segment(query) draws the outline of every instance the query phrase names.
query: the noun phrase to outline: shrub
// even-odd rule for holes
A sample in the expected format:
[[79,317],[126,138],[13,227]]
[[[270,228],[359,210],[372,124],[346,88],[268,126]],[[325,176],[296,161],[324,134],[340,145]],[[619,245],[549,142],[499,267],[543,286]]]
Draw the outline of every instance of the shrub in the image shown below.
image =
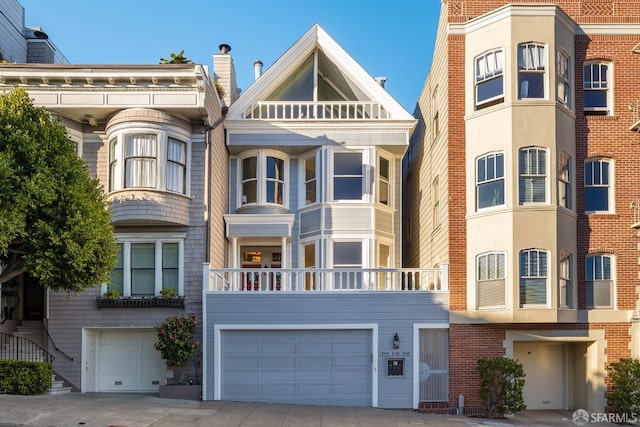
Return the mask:
[[176,316],[167,318],[164,322],[155,328],[157,332],[157,340],[154,346],[156,350],[160,351],[162,357],[165,361],[168,367],[174,367],[179,368],[181,376],[180,384],[182,381],[182,365],[191,357],[193,353],[199,346],[199,342],[195,339],[196,327],[197,323],[195,314],[187,316]]
[[486,416],[492,418],[497,415],[502,416],[507,413],[514,413],[526,409],[523,397],[523,390],[525,373],[522,365],[519,361],[503,357],[493,357],[491,358],[482,358],[477,361],[477,366],[480,377],[480,388],[479,395],[485,405]]
[[624,358],[616,362],[610,364],[607,369],[612,382],[611,390],[607,394],[607,403],[613,412],[620,414],[640,414],[640,360],[631,358]]
[[52,381],[53,369],[51,363],[11,360],[0,360],[0,393],[7,394],[32,395],[45,393],[51,387]]

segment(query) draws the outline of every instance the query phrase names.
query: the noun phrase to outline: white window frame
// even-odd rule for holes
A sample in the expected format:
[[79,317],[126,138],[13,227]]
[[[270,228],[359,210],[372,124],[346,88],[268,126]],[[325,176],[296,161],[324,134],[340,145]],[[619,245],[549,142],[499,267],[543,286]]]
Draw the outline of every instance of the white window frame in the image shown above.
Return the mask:
[[[321,202],[320,185],[320,181],[321,177],[319,175],[320,169],[319,165],[320,151],[315,151],[309,155],[306,155],[300,158],[299,163],[299,181],[300,185],[299,190],[299,206],[310,206]],[[306,175],[306,162],[312,159],[315,165],[315,175],[313,179],[309,179]],[[307,184],[312,184],[315,188],[315,201],[308,202],[307,197]]]
[[[246,151],[237,157],[237,207],[254,206],[260,205],[273,206],[288,208],[289,204],[289,187],[290,183],[289,174],[289,156],[279,151],[264,149]],[[275,181],[267,176],[267,158],[272,157],[283,161],[283,180],[276,180],[283,183],[283,196],[282,203],[277,203],[267,202],[267,181]],[[243,160],[251,157],[256,157],[256,202],[244,202],[243,193]]]
[[[549,251],[547,250],[536,248],[530,248],[526,249],[523,249],[518,252],[518,288],[519,304],[520,308],[548,308],[550,305],[550,291],[549,287],[551,271],[549,262],[550,260]],[[522,298],[523,280],[528,280],[526,279],[544,280],[545,299],[545,303],[525,303]],[[523,266],[521,257],[523,253],[536,254],[539,260],[535,263],[529,262],[523,272]],[[541,265],[539,261],[540,253],[545,255],[545,267],[546,275],[542,274]],[[532,260],[530,256],[528,260]],[[531,268],[537,266],[537,268]]]
[[[505,206],[507,198],[506,193],[506,180],[505,176],[506,172],[505,167],[506,165],[504,152],[490,152],[477,157],[475,160],[475,185],[476,207],[477,211],[488,209],[492,209]],[[495,182],[502,181],[502,195],[503,201],[499,204],[493,204],[481,207],[480,204],[479,190],[481,185]],[[487,178],[486,170],[489,170],[487,166],[487,159],[493,159],[494,165],[494,174],[492,178]],[[481,160],[485,160],[485,179],[482,181],[479,180],[479,165]],[[496,168],[498,156],[501,156],[502,166],[502,176],[497,176]]]
[[[549,163],[547,150],[541,147],[523,147],[518,150],[518,172],[519,176],[518,185],[518,195],[519,205],[543,204],[547,204],[549,199],[548,166]],[[522,191],[524,186],[527,185],[527,180],[533,182],[533,180],[543,180],[544,196],[543,200],[524,200],[526,192]],[[523,163],[523,155],[528,160],[527,163]],[[540,163],[540,154],[542,154],[543,164]],[[532,188],[529,193],[533,196],[534,192]],[[533,154],[535,161],[532,161]]]
[[[132,297],[131,270],[131,245],[138,243],[151,243],[155,245],[155,292],[154,296],[160,296],[162,288],[162,275],[163,271],[162,258],[162,244],[167,243],[178,243],[178,295],[184,296],[184,240],[187,233],[161,233],[157,234],[135,233],[120,233],[115,236],[118,243],[122,244],[123,282],[123,291],[121,296],[126,297]],[[108,290],[108,284],[103,284],[101,294]]]
[[[613,65],[610,61],[596,60],[592,61],[585,61],[583,68],[583,84],[584,98],[586,98],[586,93],[590,91],[601,91],[605,92],[606,105],[604,107],[600,106],[594,107],[584,105],[584,111],[586,115],[614,115],[613,90]],[[600,77],[602,75],[602,69],[606,67],[606,80],[602,80],[599,76],[597,79],[593,77],[593,68],[598,66],[598,73]],[[587,77],[586,67],[592,68],[589,73],[590,77]]]
[[[547,51],[547,45],[540,43],[531,41],[518,44],[517,48],[518,72],[518,81],[517,94],[519,100],[526,100],[547,99],[547,82],[546,75],[548,66]],[[529,96],[529,88],[525,97],[523,93],[523,85],[524,81],[521,82],[521,77],[527,75],[542,75],[542,97]],[[531,52],[535,51],[535,58],[522,54]]]
[[[489,251],[477,255],[475,264],[476,286],[476,306],[477,310],[482,310],[505,309],[507,306],[507,296],[508,294],[506,286],[507,282],[507,256],[506,252],[498,251]],[[497,282],[502,281],[504,297],[502,304],[481,306],[480,303],[481,285],[484,283]],[[487,267],[487,277],[481,277],[480,264],[482,258],[487,258],[487,265],[490,266],[489,257],[495,257],[495,262],[494,277],[490,277],[489,272],[490,274],[489,268]],[[502,277],[499,277],[499,257],[503,257],[503,266]]]
[[573,210],[574,203],[573,202],[573,160],[569,153],[561,150],[558,154],[558,206],[562,207],[566,209]]
[[[485,52],[477,56],[474,61],[475,67],[475,79],[474,83],[475,101],[476,110],[504,101],[504,48],[497,48]],[[502,90],[498,95],[481,100],[479,100],[479,89],[483,84],[487,84],[498,79],[502,79]]]
[[[331,165],[331,174],[329,178],[331,189],[331,200],[334,202],[350,203],[367,201],[365,166],[367,163],[367,157],[365,151],[361,150],[351,150],[347,151],[341,150],[337,151],[330,151]],[[361,199],[337,199],[335,196],[335,178],[357,178],[359,177],[361,181]],[[335,175],[335,159],[336,155],[343,155],[345,154],[359,154],[361,157],[361,167],[359,175]]]
[[574,293],[575,284],[574,263],[575,263],[573,254],[567,250],[561,250],[558,268],[558,302],[559,308],[566,309],[575,309],[575,300]]
[[[138,126],[134,127],[127,127],[114,132],[108,135],[108,163],[108,189],[109,193],[120,191],[159,191],[190,196],[191,173],[190,169],[191,163],[191,149],[190,134],[177,132],[173,130],[165,130],[159,131],[155,128]],[[150,187],[134,186],[126,187],[126,151],[127,139],[133,135],[154,135],[156,140],[155,171],[155,185]],[[168,142],[169,138],[179,141],[185,145],[184,183],[183,190],[178,192],[167,189]],[[113,154],[111,150],[111,143],[115,144]]]
[[[587,309],[614,309],[616,306],[616,259],[614,255],[607,253],[595,253],[589,254],[585,257],[585,279],[587,298]],[[598,305],[593,302],[590,305],[589,296],[590,293],[592,300],[594,297],[594,285],[609,286],[609,292],[610,304],[606,305]],[[600,270],[599,278],[596,264],[592,262],[592,269],[589,268],[589,259],[599,259],[602,264]],[[608,259],[609,265],[609,277],[605,278],[604,265],[604,259]]]
[[[393,207],[393,188],[394,166],[393,160],[387,156],[379,155],[378,158],[376,171],[377,169],[377,196],[376,198],[378,203],[382,204],[389,207]],[[387,187],[387,203],[383,203],[381,200],[381,183],[386,183]],[[387,162],[388,166],[387,171],[388,177],[383,177],[381,173],[381,163],[383,160]]]
[[439,175],[433,179],[431,188],[432,196],[432,220],[433,230],[439,227],[441,222],[440,213],[440,194]]
[[[597,214],[602,213],[606,214],[615,212],[615,201],[614,192],[615,188],[614,184],[615,170],[615,164],[613,160],[614,159],[598,157],[586,159],[584,165],[584,187],[585,213],[591,214],[593,213]],[[607,188],[607,209],[600,210],[598,209],[588,210],[586,205],[587,195],[586,193],[588,189],[596,189],[599,188]],[[608,164],[608,172],[607,176],[608,182],[605,184],[602,183],[602,164],[604,163]],[[587,164],[591,163],[591,174],[587,174]],[[600,171],[598,175],[594,164],[598,162]],[[587,184],[590,180],[591,184]],[[599,181],[595,183],[598,179],[599,176]]]
[[571,77],[572,63],[571,58],[567,52],[559,48],[556,53],[556,87],[557,95],[556,93],[557,101],[568,108],[571,108],[572,96]]

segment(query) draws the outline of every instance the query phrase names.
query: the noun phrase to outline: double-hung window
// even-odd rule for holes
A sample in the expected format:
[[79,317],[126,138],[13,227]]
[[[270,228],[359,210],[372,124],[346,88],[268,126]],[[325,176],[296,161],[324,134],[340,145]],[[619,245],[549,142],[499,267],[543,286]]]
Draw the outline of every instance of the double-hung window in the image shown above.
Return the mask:
[[177,139],[169,137],[167,145],[167,160],[166,183],[166,190],[171,191],[182,193],[186,193],[186,143]]
[[520,251],[519,263],[520,277],[520,307],[548,305],[548,294],[547,290],[548,280],[548,257],[546,251],[537,249],[528,249]]
[[518,93],[519,99],[534,98],[544,98],[545,92],[546,52],[545,46],[537,43],[523,43],[518,46]]
[[477,270],[477,309],[496,308],[504,308],[506,304],[505,254],[500,252],[490,252],[479,255],[476,260]]
[[183,295],[183,280],[182,276],[183,264],[183,235],[159,238],[135,237],[118,237],[119,242],[119,250],[117,264],[111,274],[111,280],[108,286],[110,290],[114,290],[123,296],[158,296],[163,289],[172,289],[179,295]]
[[571,91],[570,80],[570,72],[571,68],[570,63],[570,57],[563,51],[559,50],[556,54],[556,63],[557,85],[557,100],[567,107],[570,107],[570,95]]
[[600,62],[595,62],[591,63],[586,63],[583,68],[584,72],[583,80],[584,98],[584,110],[586,115],[610,115],[612,110],[611,89],[611,80],[609,64]]
[[333,175],[333,200],[363,200],[363,161],[361,152],[334,152]]
[[559,283],[559,304],[560,308],[565,308],[570,309],[574,307],[573,300],[573,255],[569,252],[564,250],[560,252],[560,259],[558,275]]
[[390,162],[387,158],[379,157],[378,168],[378,199],[379,203],[389,206],[390,204]]
[[504,62],[504,53],[502,49],[496,49],[484,53],[475,58],[475,98],[476,108],[481,108],[504,101],[504,78],[503,74]]
[[119,190],[120,188],[119,182],[116,177],[117,177],[117,169],[118,165],[117,160],[118,142],[118,138],[114,138],[109,141],[109,186],[108,190],[111,191]]
[[586,212],[609,212],[613,210],[612,201],[612,161],[605,159],[592,159],[585,162],[585,170],[584,187],[585,195],[584,200]]
[[505,201],[504,153],[491,153],[478,158],[476,161],[476,200],[478,209],[504,205]]
[[285,158],[269,153],[260,150],[258,153],[252,156],[242,158],[240,162],[240,197],[240,205],[255,204],[267,204],[284,205],[286,197],[286,163]]
[[586,256],[586,263],[585,267],[587,291],[587,308],[614,308],[614,286],[613,282],[614,256],[606,254],[594,254]]
[[314,156],[304,159],[304,175],[303,179],[304,185],[304,189],[303,189],[305,196],[304,200],[303,205],[307,205],[312,204],[317,202],[317,193],[318,195],[317,187],[318,183],[317,176],[317,164],[316,166],[317,159],[316,155],[312,155]]
[[572,201],[572,166],[571,157],[565,151],[561,151],[558,156],[558,205],[571,210],[573,208]]
[[156,188],[157,170],[157,135],[153,134],[132,134],[126,136],[125,147],[125,188]]
[[546,159],[546,151],[539,148],[532,147],[519,150],[519,204],[536,203],[542,203],[546,202],[546,178],[547,174]]

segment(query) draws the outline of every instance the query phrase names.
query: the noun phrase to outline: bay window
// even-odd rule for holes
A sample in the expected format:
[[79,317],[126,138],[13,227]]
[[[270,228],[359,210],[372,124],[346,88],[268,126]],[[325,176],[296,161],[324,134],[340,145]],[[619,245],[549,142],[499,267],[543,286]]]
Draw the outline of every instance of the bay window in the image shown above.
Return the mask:
[[390,162],[387,158],[380,157],[378,164],[378,199],[379,203],[389,206],[390,204]]
[[125,188],[156,188],[157,165],[157,135],[149,134],[135,134],[126,136],[125,145]]
[[503,84],[504,53],[502,49],[495,49],[478,56],[475,60],[475,91],[476,107],[481,108],[504,101],[504,82]]
[[494,308],[504,308],[506,305],[506,279],[505,281],[506,272],[505,253],[499,252],[490,252],[479,255],[476,260],[477,267],[477,273],[476,277],[477,283],[477,309]]
[[505,201],[504,160],[504,153],[491,153],[478,158],[476,161],[476,201],[478,209],[497,206],[504,205]]
[[563,51],[558,51],[556,55],[557,92],[557,100],[567,107],[570,107],[570,94],[571,90],[570,81],[570,71],[571,69],[569,56]]
[[547,284],[548,282],[548,260],[547,252],[543,250],[534,249],[520,250],[519,268],[520,272],[520,307],[531,305],[548,305],[548,300]]
[[240,167],[240,206],[250,204],[271,204],[285,206],[287,182],[286,167],[286,156],[260,150],[252,156],[242,158],[239,163]]
[[544,98],[545,92],[546,52],[545,46],[540,44],[531,42],[518,45],[518,95],[519,99],[536,98]]
[[362,200],[363,196],[363,161],[361,152],[336,152],[333,157],[334,161],[333,168],[333,200]]
[[519,150],[519,204],[534,203],[542,203],[546,202],[546,170],[546,150],[533,147],[531,148],[524,148]]
[[318,185],[316,167],[317,169],[316,161],[317,161],[315,153],[313,156],[308,158],[304,159],[304,175],[303,179],[304,185],[303,192],[305,195],[303,202],[303,205],[307,205],[312,204],[317,202],[317,183]]

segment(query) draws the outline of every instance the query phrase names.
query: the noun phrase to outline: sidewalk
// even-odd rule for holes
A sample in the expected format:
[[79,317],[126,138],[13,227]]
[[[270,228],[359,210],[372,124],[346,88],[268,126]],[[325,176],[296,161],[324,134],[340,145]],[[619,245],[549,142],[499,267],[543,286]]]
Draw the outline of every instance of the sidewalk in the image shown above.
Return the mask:
[[[269,404],[238,402],[206,402],[168,399],[160,399],[156,395],[144,394],[71,393],[58,395],[24,396],[0,395],[0,427],[16,426],[59,427],[187,427],[191,426],[252,427],[402,427],[431,426],[435,427],[456,426],[495,426],[499,427],[518,426],[575,426],[571,418],[572,411],[525,411],[512,419],[500,420],[426,414],[420,414],[410,410],[387,410],[374,408]],[[613,426],[613,424],[598,424],[598,426]]]

